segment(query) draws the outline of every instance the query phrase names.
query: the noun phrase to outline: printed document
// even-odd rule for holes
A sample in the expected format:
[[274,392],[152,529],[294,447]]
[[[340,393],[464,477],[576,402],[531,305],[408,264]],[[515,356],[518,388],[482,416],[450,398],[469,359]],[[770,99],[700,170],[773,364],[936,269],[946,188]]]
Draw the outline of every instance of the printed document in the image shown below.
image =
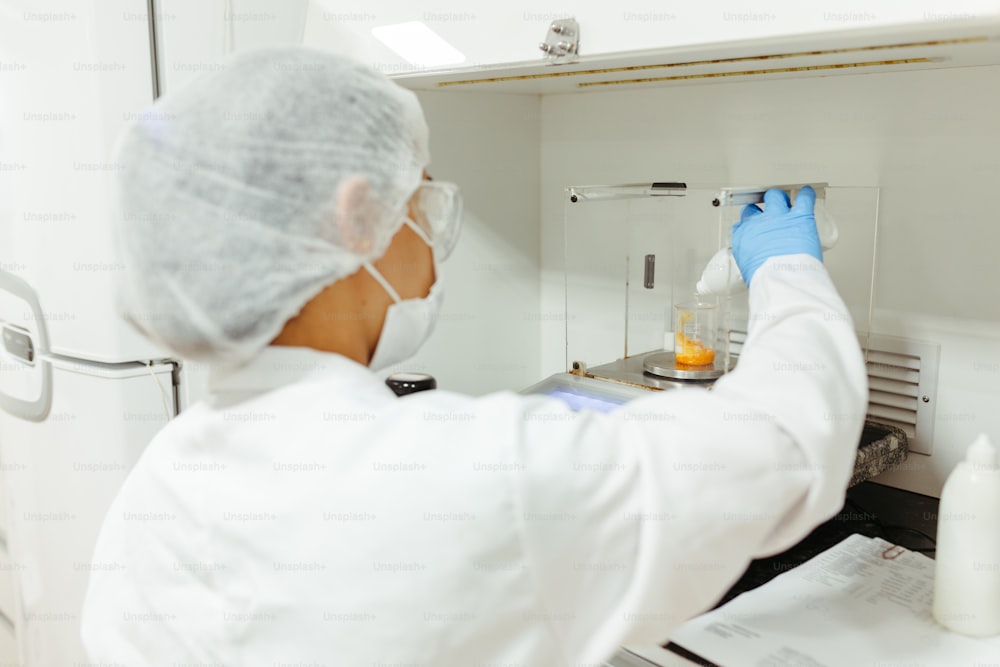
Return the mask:
[[843,667],[891,665],[898,667],[946,667],[1000,665],[1000,637],[978,639],[955,634],[938,625],[932,616],[934,560],[879,539],[855,534],[802,565],[780,575],[763,586],[743,594],[719,608],[684,623],[671,634],[670,640],[686,649],[723,667]]

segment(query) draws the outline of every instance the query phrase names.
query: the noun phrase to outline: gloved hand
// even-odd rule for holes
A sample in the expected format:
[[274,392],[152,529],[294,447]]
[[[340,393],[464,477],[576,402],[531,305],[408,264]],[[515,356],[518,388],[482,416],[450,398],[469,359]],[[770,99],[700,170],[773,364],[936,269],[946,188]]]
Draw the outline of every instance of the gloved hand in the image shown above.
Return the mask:
[[808,254],[822,261],[822,252],[814,215],[815,191],[809,186],[805,186],[798,193],[794,207],[790,207],[788,195],[780,189],[770,189],[764,194],[765,211],[753,204],[746,206],[741,213],[741,220],[733,227],[733,256],[748,287],[757,269],[770,257],[795,254]]

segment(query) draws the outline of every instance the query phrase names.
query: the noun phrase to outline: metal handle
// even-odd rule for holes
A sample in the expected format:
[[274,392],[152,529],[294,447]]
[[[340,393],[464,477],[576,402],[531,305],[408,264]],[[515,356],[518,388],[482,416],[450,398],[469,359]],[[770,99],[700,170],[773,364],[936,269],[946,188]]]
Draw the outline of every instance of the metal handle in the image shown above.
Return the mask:
[[655,254],[645,254],[644,279],[644,287],[647,289],[654,289],[655,260]]

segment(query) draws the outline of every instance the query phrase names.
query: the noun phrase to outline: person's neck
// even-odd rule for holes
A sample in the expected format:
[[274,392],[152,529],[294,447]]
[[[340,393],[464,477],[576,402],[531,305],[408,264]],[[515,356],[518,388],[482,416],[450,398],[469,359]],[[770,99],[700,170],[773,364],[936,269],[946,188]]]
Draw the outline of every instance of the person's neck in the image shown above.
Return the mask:
[[371,290],[371,277],[363,269],[326,287],[305,305],[298,315],[289,320],[271,345],[305,347],[339,354],[367,366],[381,330],[387,305],[381,302],[382,290]]

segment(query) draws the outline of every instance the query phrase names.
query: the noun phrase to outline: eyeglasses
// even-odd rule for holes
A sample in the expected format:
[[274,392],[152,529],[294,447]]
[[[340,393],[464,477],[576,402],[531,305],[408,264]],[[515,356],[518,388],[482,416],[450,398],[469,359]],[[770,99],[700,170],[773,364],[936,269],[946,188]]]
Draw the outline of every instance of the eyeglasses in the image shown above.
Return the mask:
[[415,193],[410,211],[413,221],[429,238],[438,260],[442,261],[450,255],[456,244],[459,236],[462,214],[462,199],[457,184],[447,182],[424,180]]

